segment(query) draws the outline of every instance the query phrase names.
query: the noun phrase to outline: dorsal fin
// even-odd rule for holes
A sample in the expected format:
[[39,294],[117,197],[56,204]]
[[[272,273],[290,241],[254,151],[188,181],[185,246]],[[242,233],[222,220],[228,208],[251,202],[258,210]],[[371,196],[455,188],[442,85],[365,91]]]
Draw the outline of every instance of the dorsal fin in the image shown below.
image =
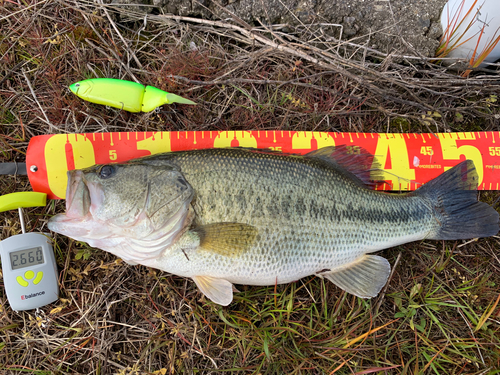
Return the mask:
[[382,170],[377,162],[374,163],[374,156],[363,148],[358,146],[338,145],[340,146],[330,146],[318,149],[308,153],[304,157],[320,159],[325,162],[331,167],[337,170],[350,178],[362,186],[374,187],[377,184],[374,182],[382,180],[381,175]]

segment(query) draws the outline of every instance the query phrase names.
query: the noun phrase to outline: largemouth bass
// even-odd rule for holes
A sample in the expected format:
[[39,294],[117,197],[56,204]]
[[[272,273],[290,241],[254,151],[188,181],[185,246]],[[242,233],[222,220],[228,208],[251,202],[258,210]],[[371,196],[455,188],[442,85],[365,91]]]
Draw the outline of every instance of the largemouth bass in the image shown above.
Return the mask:
[[233,284],[268,285],[288,283],[310,275],[326,278],[347,292],[363,298],[375,297],[387,281],[391,266],[385,258],[370,253],[390,247],[421,239],[452,240],[492,236],[499,231],[499,215],[491,206],[477,201],[477,175],[472,161],[466,160],[412,193],[392,194],[371,190],[365,184],[369,179],[372,157],[363,152],[359,155],[348,155],[345,147],[327,147],[302,156],[243,149],[215,149],[168,153],[133,160],[123,164],[106,164],[69,172],[65,214],[58,214],[50,219],[48,225],[51,230],[112,253],[132,264],[141,264],[193,279],[201,291],[216,304],[227,305],[233,300]]

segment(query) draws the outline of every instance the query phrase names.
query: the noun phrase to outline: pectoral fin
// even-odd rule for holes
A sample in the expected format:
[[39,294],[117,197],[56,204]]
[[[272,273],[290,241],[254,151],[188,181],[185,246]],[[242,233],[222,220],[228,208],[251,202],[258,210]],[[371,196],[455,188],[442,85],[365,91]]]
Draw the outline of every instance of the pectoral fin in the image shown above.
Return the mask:
[[215,223],[199,227],[193,230],[200,237],[200,249],[216,253],[225,256],[237,256],[247,251],[254,242],[257,234],[257,229],[250,225],[238,223]]
[[191,278],[195,281],[195,282],[198,287],[204,295],[212,301],[216,303],[221,305],[226,306],[230,304],[233,298],[233,285],[228,281],[223,279],[206,276],[195,276]]
[[386,283],[390,273],[390,264],[386,259],[375,255],[365,255],[358,260],[340,269],[333,270],[319,274],[326,278],[342,289],[361,298],[368,298],[375,297],[380,291]]

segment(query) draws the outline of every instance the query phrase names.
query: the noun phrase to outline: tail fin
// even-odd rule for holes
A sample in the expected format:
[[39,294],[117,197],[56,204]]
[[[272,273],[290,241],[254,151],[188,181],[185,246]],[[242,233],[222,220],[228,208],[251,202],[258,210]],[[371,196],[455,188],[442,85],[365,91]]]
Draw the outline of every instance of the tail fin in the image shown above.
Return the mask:
[[477,201],[477,194],[478,176],[473,161],[466,160],[424,185],[412,194],[426,198],[433,204],[436,220],[442,225],[430,239],[439,240],[451,240],[487,237],[497,234],[499,230],[499,213],[488,204]]

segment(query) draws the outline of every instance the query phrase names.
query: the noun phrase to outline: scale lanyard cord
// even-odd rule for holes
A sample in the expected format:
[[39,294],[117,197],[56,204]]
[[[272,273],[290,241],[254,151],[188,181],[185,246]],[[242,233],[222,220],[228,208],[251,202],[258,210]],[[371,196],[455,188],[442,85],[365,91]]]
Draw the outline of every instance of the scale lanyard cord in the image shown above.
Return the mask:
[[19,207],[18,210],[20,218],[21,228],[23,234],[27,233],[25,231],[25,225],[24,218],[21,207]]

